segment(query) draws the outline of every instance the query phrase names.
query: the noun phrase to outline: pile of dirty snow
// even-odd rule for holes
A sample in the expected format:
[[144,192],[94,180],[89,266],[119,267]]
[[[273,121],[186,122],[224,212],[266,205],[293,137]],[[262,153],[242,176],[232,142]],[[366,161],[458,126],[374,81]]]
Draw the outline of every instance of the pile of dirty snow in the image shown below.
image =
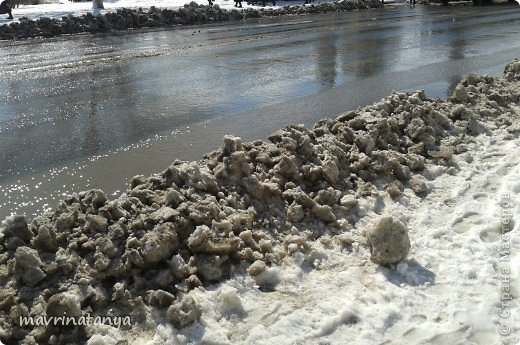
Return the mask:
[[[520,162],[517,156],[520,108],[520,60],[508,64],[503,78],[469,75],[457,87],[448,101],[428,99],[423,92],[395,93],[370,106],[319,121],[312,130],[295,124],[271,134],[268,141],[241,142],[240,138],[226,135],[222,146],[197,162],[176,161],[159,175],[133,177],[126,192],[112,201],[99,189],[67,196],[54,210],[28,221],[22,216],[7,217],[0,230],[0,340],[5,343],[36,344],[111,344],[126,340],[141,344],[231,343],[236,344],[343,344],[347,338],[356,343],[453,343],[466,338],[466,343],[487,344],[499,341],[499,332],[518,335],[519,243],[517,222]],[[130,316],[131,322],[118,328],[105,325],[20,325],[21,316]]]

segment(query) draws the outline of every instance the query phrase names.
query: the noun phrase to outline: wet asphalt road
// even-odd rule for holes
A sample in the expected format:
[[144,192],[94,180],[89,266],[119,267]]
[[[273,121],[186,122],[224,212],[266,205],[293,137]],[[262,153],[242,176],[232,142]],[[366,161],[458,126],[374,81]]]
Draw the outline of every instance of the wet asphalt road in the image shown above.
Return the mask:
[[463,75],[472,72],[499,75],[508,61],[520,55],[520,6],[475,7],[471,6],[427,7],[390,6],[383,9],[354,12],[252,20],[237,23],[99,36],[86,35],[43,40],[39,39],[16,42],[3,42],[0,59],[3,72],[0,76],[0,219],[13,212],[33,215],[55,205],[56,199],[65,194],[95,187],[117,195],[131,175],[159,172],[175,159],[197,159],[204,153],[218,146],[224,134],[233,134],[248,139],[264,138],[269,133],[287,124],[300,123],[311,125],[321,117],[330,116],[376,101],[395,90],[402,91],[424,89],[430,97],[446,97]]

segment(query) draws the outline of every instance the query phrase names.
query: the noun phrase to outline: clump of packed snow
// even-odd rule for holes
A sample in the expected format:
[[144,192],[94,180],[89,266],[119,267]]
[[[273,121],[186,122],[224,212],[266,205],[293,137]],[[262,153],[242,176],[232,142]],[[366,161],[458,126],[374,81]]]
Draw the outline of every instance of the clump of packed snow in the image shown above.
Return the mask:
[[382,265],[388,265],[397,263],[405,258],[409,251],[410,247],[410,240],[408,234],[408,229],[400,221],[389,216],[385,217],[382,217],[374,227],[368,231],[367,235],[371,250],[371,260],[376,263]]
[[[25,344],[114,343],[123,339],[136,344],[230,343],[235,344],[320,344],[369,343],[405,344],[498,343],[514,344],[520,319],[518,304],[520,247],[518,232],[520,159],[516,153],[520,144],[520,63],[517,59],[507,66],[504,78],[471,75],[461,81],[448,101],[428,99],[422,92],[395,93],[377,103],[332,119],[322,119],[310,130],[301,125],[291,125],[270,135],[268,141],[243,142],[240,138],[226,135],[222,146],[197,162],[175,162],[159,175],[133,177],[126,193],[111,201],[98,189],[66,197],[55,210],[27,222],[23,216],[9,216],[0,227],[0,341]],[[19,326],[19,316],[40,315],[56,316],[65,313],[78,317],[85,314],[131,316],[132,326],[120,329],[102,324],[61,328],[53,325]]]

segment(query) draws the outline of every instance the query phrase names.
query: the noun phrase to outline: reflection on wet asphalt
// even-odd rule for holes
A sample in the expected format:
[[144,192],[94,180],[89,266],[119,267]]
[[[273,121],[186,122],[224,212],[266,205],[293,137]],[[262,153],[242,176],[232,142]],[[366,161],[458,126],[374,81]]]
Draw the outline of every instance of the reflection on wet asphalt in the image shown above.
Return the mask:
[[505,64],[520,53],[518,35],[520,8],[511,6],[481,7],[418,7],[396,6],[377,10],[283,18],[266,18],[238,23],[100,36],[85,35],[66,38],[4,42],[0,57],[3,72],[0,78],[0,219],[12,212],[33,214],[53,205],[60,196],[87,188],[101,188],[116,194],[132,175],[159,172],[175,159],[198,159],[201,154],[218,146],[224,134],[240,135],[245,139],[262,138],[279,127],[292,123],[303,123],[310,125],[323,116],[334,116],[343,111],[378,100],[392,91],[425,89],[428,96],[445,97],[464,74],[471,72],[499,74]]

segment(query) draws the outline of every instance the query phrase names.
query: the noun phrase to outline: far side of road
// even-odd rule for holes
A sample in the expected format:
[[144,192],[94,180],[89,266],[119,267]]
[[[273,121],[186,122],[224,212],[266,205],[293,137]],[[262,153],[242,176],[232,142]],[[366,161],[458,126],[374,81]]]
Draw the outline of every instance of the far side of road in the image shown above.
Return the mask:
[[[9,19],[6,23],[0,26],[0,40],[12,40],[36,37],[51,37],[84,33],[101,33],[133,29],[167,27],[234,21],[253,18],[351,11],[374,8],[380,8],[388,4],[397,4],[446,5],[448,0],[290,0],[271,0],[274,6],[264,7],[268,0],[208,0],[208,5],[198,3],[193,1],[188,4],[182,4],[183,0],[156,0],[152,3],[145,1],[123,0],[107,0],[103,10],[94,15],[90,2],[72,2],[65,0],[58,0],[57,3],[38,5],[23,5],[15,10],[15,14],[18,18],[13,20]],[[489,2],[506,4],[517,0],[464,0],[450,3],[452,5],[463,5],[482,4]],[[238,2],[241,8],[235,8]]]

